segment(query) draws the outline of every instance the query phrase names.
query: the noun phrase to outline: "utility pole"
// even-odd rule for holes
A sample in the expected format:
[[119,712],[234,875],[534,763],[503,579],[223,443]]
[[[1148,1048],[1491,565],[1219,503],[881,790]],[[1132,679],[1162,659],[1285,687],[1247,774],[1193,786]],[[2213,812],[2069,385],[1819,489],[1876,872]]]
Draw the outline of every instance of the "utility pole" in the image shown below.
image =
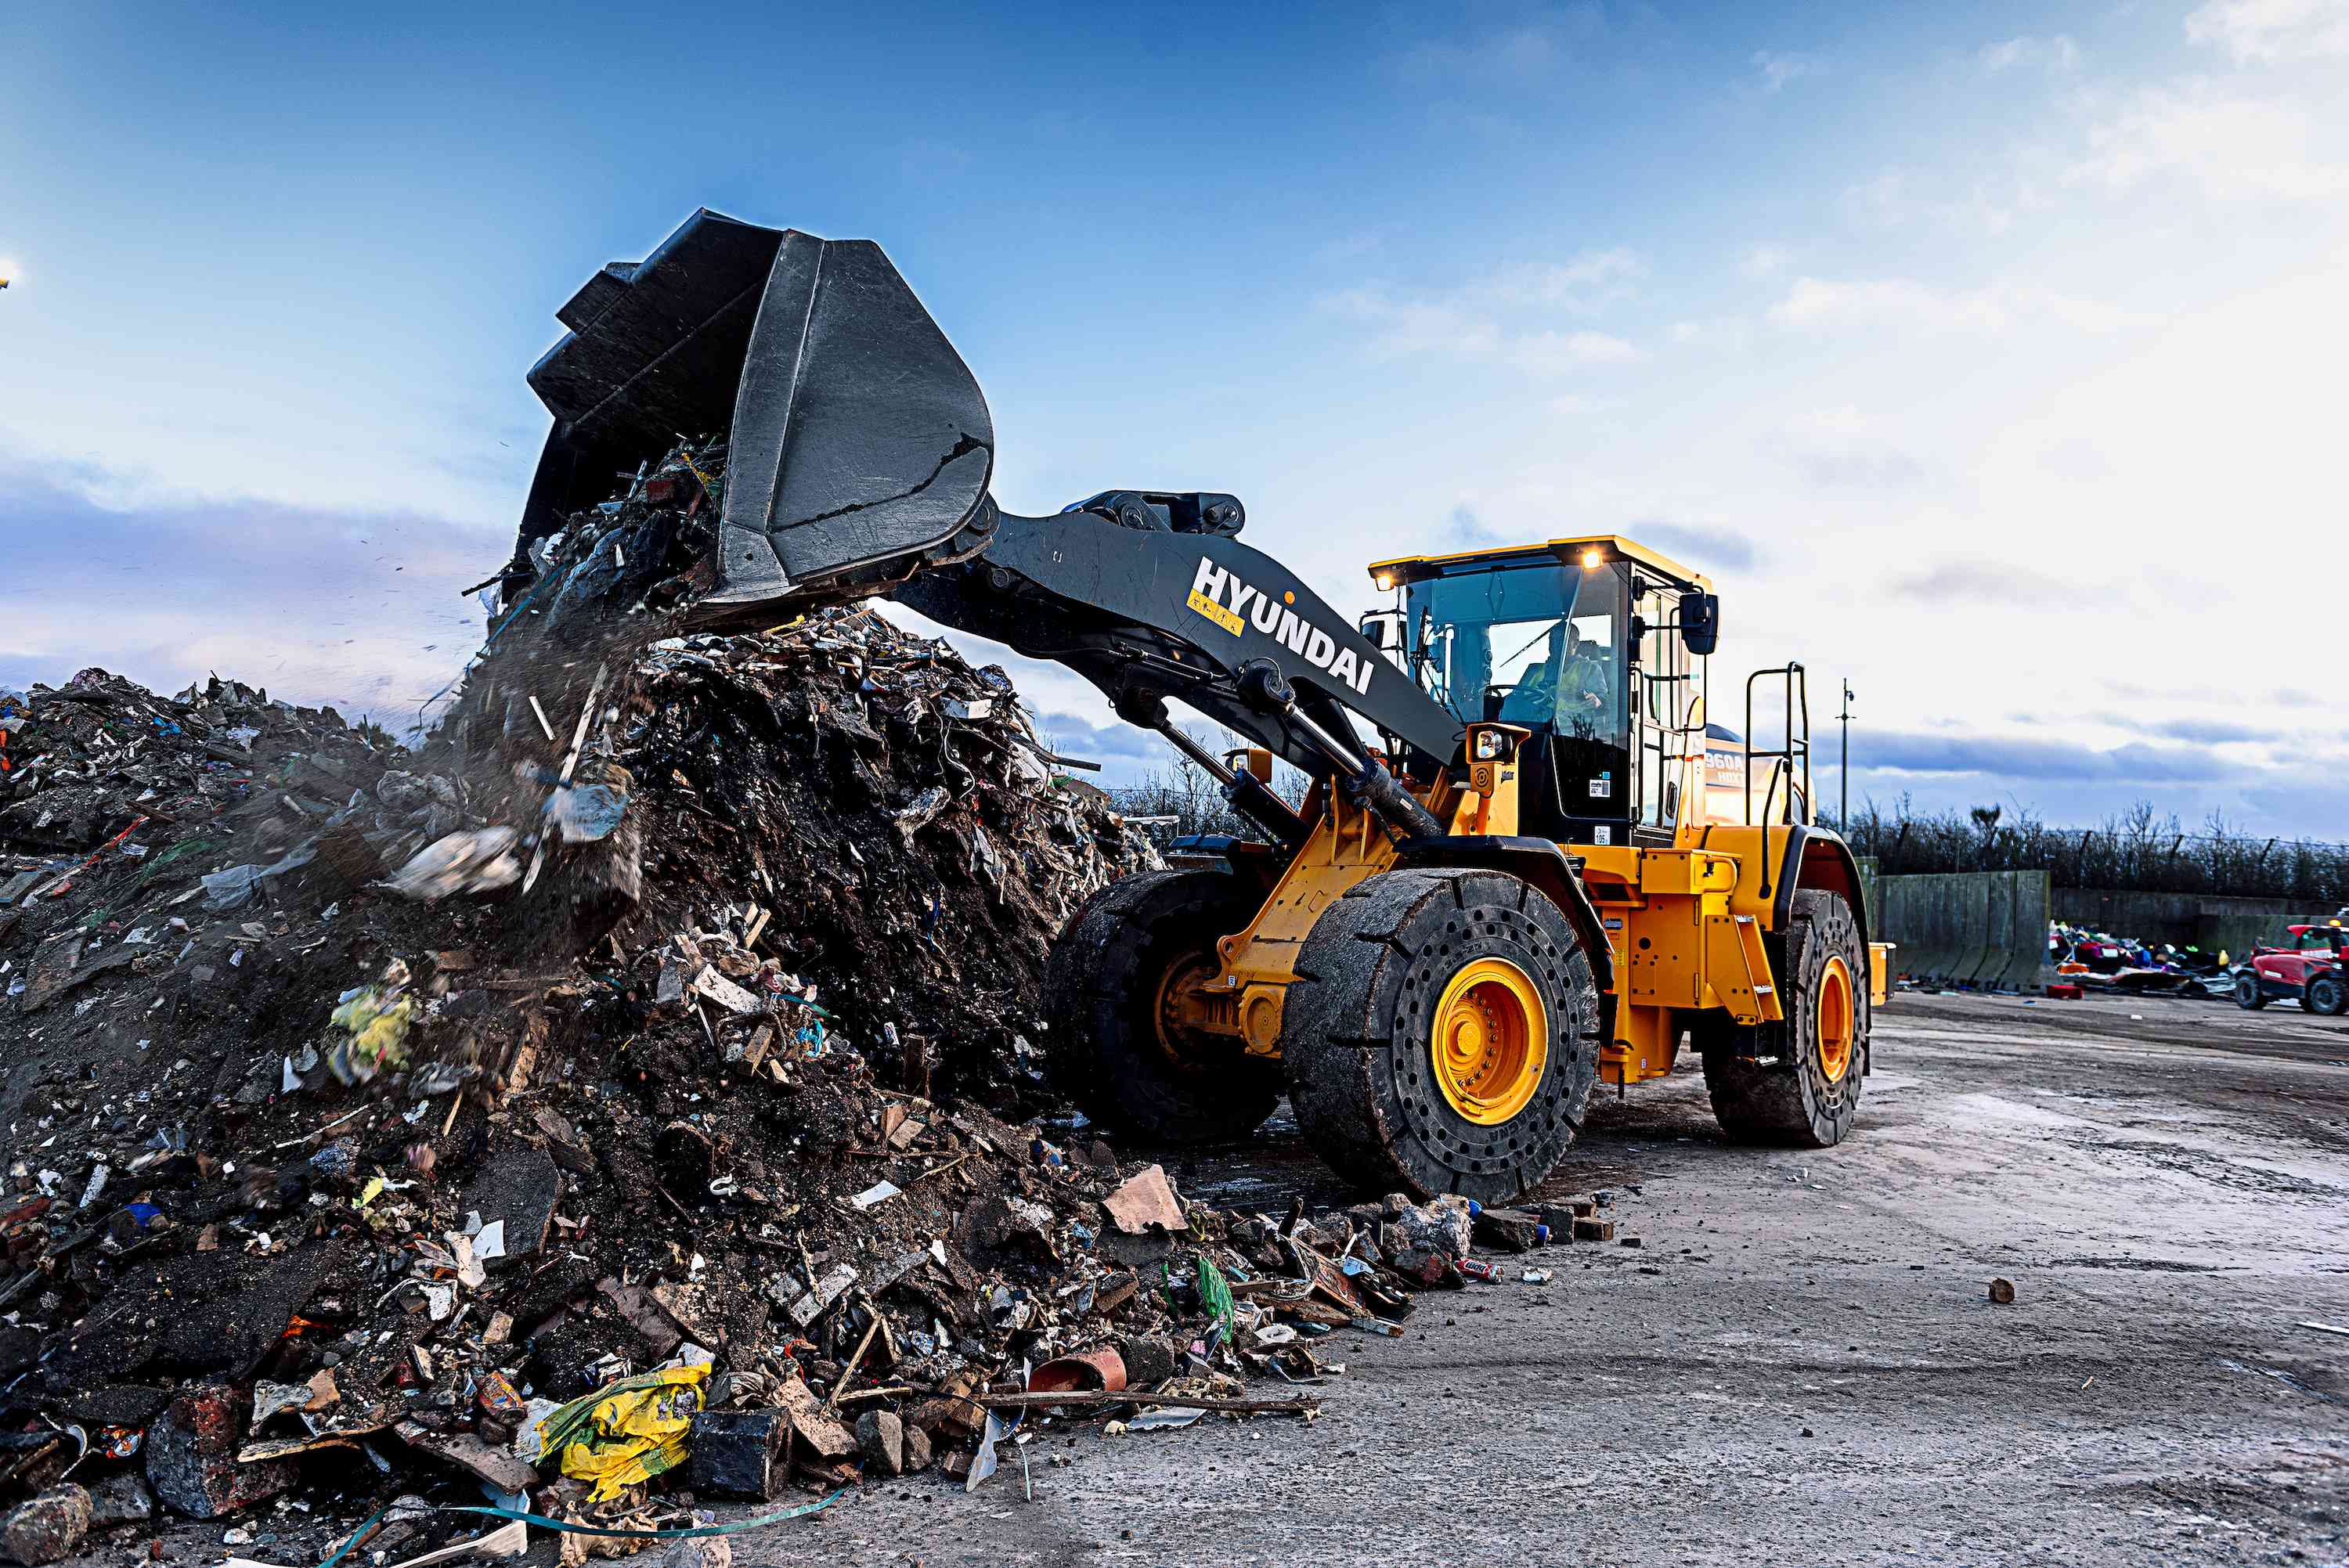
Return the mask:
[[1848,734],[1853,692],[1847,677],[1842,683],[1842,708],[1839,717],[1841,727],[1841,761],[1839,769],[1841,800],[1837,828],[1847,839],[1849,832],[1848,799]]

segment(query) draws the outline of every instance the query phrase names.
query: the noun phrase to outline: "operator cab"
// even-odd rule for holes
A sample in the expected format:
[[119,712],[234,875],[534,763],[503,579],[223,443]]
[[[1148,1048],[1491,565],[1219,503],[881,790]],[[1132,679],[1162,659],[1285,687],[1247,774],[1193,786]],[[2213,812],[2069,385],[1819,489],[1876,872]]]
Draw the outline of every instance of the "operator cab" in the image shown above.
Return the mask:
[[1380,589],[1396,592],[1398,603],[1373,631],[1382,647],[1463,724],[1498,721],[1534,732],[1521,753],[1520,830],[1573,844],[1669,844],[1691,803],[1681,800],[1683,758],[1703,753],[1706,667],[1717,636],[1718,605],[1709,580],[1628,539],[1606,535],[1557,540],[1520,548],[1385,561],[1370,568]]

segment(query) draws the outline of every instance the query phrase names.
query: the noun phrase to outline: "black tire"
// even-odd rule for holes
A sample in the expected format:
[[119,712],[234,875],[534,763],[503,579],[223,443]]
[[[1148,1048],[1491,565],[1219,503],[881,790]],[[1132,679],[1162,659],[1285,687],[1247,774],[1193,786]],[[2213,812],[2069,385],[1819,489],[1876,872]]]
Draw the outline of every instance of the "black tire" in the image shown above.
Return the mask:
[[[1868,954],[1847,901],[1832,892],[1806,890],[1795,892],[1789,927],[1770,945],[1785,1019],[1752,1026],[1739,1026],[1724,1014],[1711,1014],[1699,1036],[1707,1086],[1720,1127],[1733,1142],[1823,1149],[1838,1143],[1853,1125],[1868,1062]],[[1852,1038],[1837,1073],[1822,1048],[1822,994],[1837,959],[1843,964]]]
[[2267,1001],[2257,971],[2247,968],[2237,972],[2235,978],[2234,998],[2239,1007],[2247,1011],[2258,1010],[2265,1006]]
[[2323,1016],[2339,1016],[2349,1008],[2349,985],[2345,985],[2340,975],[2328,973],[2313,977],[2307,983],[2304,994],[2304,1006],[2311,1012]]
[[[1305,1137],[1338,1174],[1369,1192],[1405,1191],[1421,1200],[1446,1192],[1499,1204],[1532,1190],[1553,1171],[1582,1123],[1597,1069],[1599,999],[1583,942],[1557,905],[1522,878],[1486,871],[1415,869],[1372,875],[1331,904],[1314,926],[1297,960],[1300,979],[1286,993],[1280,1037],[1293,1107]],[[1541,1005],[1524,1038],[1540,1040],[1541,1059],[1516,1081],[1538,1076],[1520,1109],[1490,1125],[1468,1119],[1437,1086],[1433,1028],[1444,988],[1481,958],[1512,967]]]
[[1276,1109],[1281,1088],[1280,1068],[1268,1058],[1247,1056],[1237,1038],[1192,1033],[1163,1045],[1158,1015],[1163,985],[1172,971],[1190,962],[1213,966],[1215,941],[1247,927],[1262,902],[1256,889],[1226,872],[1186,870],[1150,872],[1112,882],[1081,907],[1052,948],[1046,973],[1046,1001],[1054,1033],[1047,1058],[1053,1083],[1092,1119],[1115,1133],[1169,1143],[1211,1142],[1246,1137]]

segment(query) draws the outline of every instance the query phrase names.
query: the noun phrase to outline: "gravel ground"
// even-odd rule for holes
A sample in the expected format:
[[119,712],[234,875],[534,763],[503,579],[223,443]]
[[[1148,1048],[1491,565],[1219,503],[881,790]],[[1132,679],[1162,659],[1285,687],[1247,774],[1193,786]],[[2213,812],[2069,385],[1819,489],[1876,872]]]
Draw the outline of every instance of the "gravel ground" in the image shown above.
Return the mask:
[[[1643,1247],[1584,1246],[1530,1256],[1557,1277],[1426,1297],[1403,1340],[1338,1339],[1350,1367],[1312,1428],[1261,1420],[1115,1439],[1050,1428],[1030,1442],[1031,1501],[1017,1467],[969,1500],[929,1479],[848,1499],[827,1517],[735,1538],[739,1563],[2117,1563],[2349,1562],[2349,1340],[2294,1327],[2303,1318],[2349,1324],[2349,1027],[2281,1006],[2253,1016],[2217,1003],[1903,996],[1878,1016],[1879,1061],[1852,1140],[1826,1153],[1743,1150],[1720,1142],[1694,1070],[1605,1104],[1553,1191],[1611,1190],[1611,1212]],[[1278,1122],[1253,1150],[1185,1161],[1195,1187],[1335,1198]],[[1992,1275],[2015,1282],[2013,1306],[1988,1302]]]

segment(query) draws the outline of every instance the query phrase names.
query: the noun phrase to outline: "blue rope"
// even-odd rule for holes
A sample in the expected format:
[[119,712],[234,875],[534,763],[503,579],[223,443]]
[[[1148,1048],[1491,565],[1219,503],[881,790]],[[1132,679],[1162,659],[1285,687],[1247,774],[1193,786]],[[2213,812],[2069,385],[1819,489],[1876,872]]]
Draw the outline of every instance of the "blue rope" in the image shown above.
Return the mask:
[[[603,1537],[667,1540],[723,1536],[816,1513],[845,1496],[847,1488],[841,1488],[817,1501],[780,1511],[723,1524],[698,1527],[656,1530],[598,1527],[563,1521],[528,1511],[478,1505],[454,1505],[433,1507],[424,1511],[481,1515],[529,1523],[560,1532]],[[339,1549],[319,1564],[319,1568],[334,1568],[367,1538],[370,1532],[392,1509],[388,1505],[367,1520]]]

